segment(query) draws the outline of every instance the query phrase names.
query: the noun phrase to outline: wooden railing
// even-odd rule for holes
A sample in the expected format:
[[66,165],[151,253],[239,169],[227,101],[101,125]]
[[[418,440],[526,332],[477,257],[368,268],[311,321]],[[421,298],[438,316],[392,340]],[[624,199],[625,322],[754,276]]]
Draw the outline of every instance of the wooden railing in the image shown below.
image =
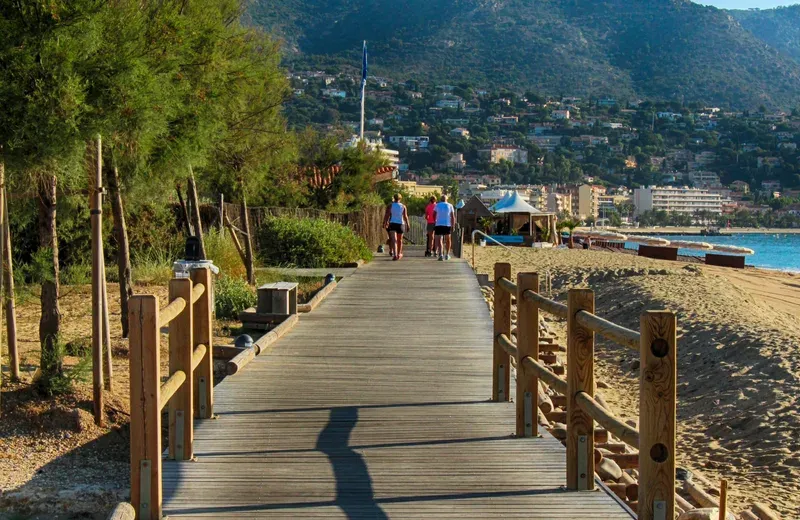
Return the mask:
[[[160,310],[157,296],[141,295],[132,297],[129,310],[130,328],[130,387],[131,421],[130,443],[131,457],[131,502],[136,512],[136,519],[162,519],[162,462],[161,414],[164,407],[168,408],[169,440],[168,455],[170,459],[188,461],[193,458],[193,419],[211,419],[213,411],[212,311],[211,274],[207,268],[192,271],[191,278],[172,279],[169,286],[169,304]],[[169,375],[165,382],[161,383],[160,366],[160,342],[162,327],[169,326]]]
[[[671,519],[675,517],[676,385],[676,316],[670,311],[647,311],[641,315],[639,332],[631,330],[594,315],[594,293],[589,289],[570,289],[567,306],[539,295],[539,276],[535,273],[519,273],[516,283],[512,282],[510,263],[495,264],[493,401],[508,401],[510,396],[510,357],[515,357],[517,369],[516,400],[516,434],[527,437],[538,436],[538,404],[547,397],[540,394],[539,379],[556,392],[565,396],[566,408],[567,488],[573,490],[593,490],[595,485],[595,435],[611,433],[639,452],[628,456],[638,468],[638,519],[643,520]],[[595,333],[640,352],[639,404],[639,430],[634,428],[617,418],[595,395],[594,364]],[[540,339],[539,316],[540,310],[567,319],[567,361],[566,380],[561,378],[540,361]],[[516,298],[518,316],[515,342],[512,337],[512,298]],[[597,422],[606,432],[594,429]]]

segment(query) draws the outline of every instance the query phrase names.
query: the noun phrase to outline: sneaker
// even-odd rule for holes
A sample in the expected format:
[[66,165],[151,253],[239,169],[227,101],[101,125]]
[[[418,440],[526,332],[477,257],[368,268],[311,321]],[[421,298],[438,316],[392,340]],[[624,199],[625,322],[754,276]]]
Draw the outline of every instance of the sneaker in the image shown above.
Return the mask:
[[438,261],[444,261],[444,257],[440,255],[438,258]]
[[433,255],[432,254],[430,250],[426,250],[425,255],[425,257],[429,257]]
[[399,259],[399,257],[397,256],[393,256],[392,259],[394,261],[398,261]]
[[452,258],[451,257],[449,254],[445,256],[445,260],[449,260],[448,261]]

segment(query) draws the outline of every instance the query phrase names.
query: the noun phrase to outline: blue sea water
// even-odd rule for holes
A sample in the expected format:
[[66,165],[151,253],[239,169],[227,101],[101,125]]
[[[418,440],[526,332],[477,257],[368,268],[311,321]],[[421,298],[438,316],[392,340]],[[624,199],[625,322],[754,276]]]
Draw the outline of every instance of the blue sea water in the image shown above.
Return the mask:
[[[662,236],[668,240],[676,240],[699,241],[715,244],[731,245],[750,248],[756,253],[746,257],[746,264],[754,266],[764,268],[796,272],[800,273],[800,234],[771,233],[769,234],[740,234],[717,236]],[[704,257],[704,252],[696,250],[689,250],[681,249],[678,254]],[[628,247],[635,248],[636,244],[628,243]]]

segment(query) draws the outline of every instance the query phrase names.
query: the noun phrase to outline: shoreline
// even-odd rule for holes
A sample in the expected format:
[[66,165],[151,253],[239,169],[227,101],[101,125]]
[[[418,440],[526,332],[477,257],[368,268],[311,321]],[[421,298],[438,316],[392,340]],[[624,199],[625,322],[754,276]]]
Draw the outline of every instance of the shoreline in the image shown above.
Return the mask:
[[[708,228],[702,227],[655,227],[637,228],[615,227],[603,227],[598,229],[611,231],[629,235],[652,235],[675,236],[679,235],[690,236],[710,236],[708,235],[703,235],[701,231]],[[729,236],[741,234],[800,234],[800,228],[719,228],[719,236]],[[584,232],[591,229],[587,227],[575,228]]]

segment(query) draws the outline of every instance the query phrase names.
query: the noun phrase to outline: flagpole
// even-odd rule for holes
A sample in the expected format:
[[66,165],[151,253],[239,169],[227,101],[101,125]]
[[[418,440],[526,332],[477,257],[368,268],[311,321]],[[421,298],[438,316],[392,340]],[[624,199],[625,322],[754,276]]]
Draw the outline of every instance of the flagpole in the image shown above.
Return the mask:
[[365,113],[365,91],[367,80],[367,53],[366,40],[363,43],[362,65],[361,100],[360,136],[360,141],[364,142]]

